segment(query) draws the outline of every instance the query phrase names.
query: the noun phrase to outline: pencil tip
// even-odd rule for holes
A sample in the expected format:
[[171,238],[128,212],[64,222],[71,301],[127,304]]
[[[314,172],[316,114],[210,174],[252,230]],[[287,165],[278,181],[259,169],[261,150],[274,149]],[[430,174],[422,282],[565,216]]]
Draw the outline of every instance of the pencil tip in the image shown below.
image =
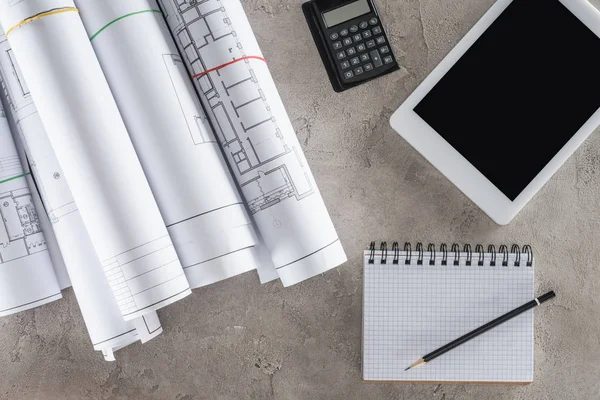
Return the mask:
[[422,365],[425,364],[425,360],[422,358],[415,362],[407,368],[404,370],[406,371],[411,369]]

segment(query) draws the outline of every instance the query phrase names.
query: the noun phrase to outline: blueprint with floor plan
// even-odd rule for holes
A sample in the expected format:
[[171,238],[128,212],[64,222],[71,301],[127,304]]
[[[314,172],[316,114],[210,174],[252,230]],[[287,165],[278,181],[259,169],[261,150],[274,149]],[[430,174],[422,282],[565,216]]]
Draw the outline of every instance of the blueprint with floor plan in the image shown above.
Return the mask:
[[[346,257],[297,138],[241,4],[238,0],[158,0],[161,8],[214,128],[215,135],[225,154],[264,244],[271,255],[272,266],[286,287],[346,262]],[[268,274],[263,265],[262,272]]]
[[0,317],[35,307],[61,298],[61,291],[55,275],[54,269],[30,190],[12,137],[4,110],[0,103]]
[[[29,184],[34,201],[36,192],[40,193],[40,204],[36,206],[46,241],[53,236],[76,295],[94,349],[103,353],[107,360],[112,360],[114,351],[140,340],[145,341],[163,332],[156,313],[150,313],[140,318],[141,324],[136,321],[128,322],[124,321],[85,227],[62,170],[47,136],[31,95],[24,84],[19,66],[13,56],[11,48],[4,35],[0,35],[0,84],[2,88],[2,100],[6,105],[6,111],[10,128],[14,135],[17,149],[21,143],[26,156],[22,157],[27,176],[33,184]],[[57,268],[57,259],[51,256],[53,267]],[[43,223],[46,219],[49,226],[45,227]],[[61,272],[57,271],[57,277],[61,276]]]

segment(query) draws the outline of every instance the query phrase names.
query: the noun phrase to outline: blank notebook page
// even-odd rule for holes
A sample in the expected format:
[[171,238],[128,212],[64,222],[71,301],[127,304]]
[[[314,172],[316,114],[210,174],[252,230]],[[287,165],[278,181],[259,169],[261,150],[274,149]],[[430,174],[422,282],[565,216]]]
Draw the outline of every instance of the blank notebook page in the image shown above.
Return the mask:
[[463,259],[457,267],[449,260],[447,266],[441,266],[441,259],[436,258],[436,265],[429,265],[430,254],[425,251],[423,265],[418,265],[414,256],[410,265],[404,265],[405,253],[401,253],[400,264],[394,265],[389,261],[382,265],[377,251],[374,264],[368,264],[369,254],[366,251],[364,261],[363,363],[363,380],[388,381],[392,380],[411,381],[488,382],[524,383],[533,381],[534,340],[533,331],[533,310],[528,311],[460,346],[422,366],[405,372],[405,368],[432,351],[502,315],[534,299],[534,266],[514,266],[515,255],[510,255],[508,266],[490,266],[490,255],[486,253],[484,265],[466,266]]

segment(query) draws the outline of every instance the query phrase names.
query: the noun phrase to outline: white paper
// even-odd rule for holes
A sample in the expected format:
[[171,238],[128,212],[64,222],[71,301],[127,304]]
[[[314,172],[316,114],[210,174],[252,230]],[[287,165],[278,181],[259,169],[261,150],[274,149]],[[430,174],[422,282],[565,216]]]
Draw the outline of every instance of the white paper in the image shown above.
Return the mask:
[[187,276],[192,287],[204,286],[257,268],[254,248],[257,242],[250,219],[223,157],[182,60],[155,2],[146,0],[75,0],[85,27],[123,118]]
[[34,101],[60,165],[68,179],[70,189],[123,316],[128,321],[178,300],[192,293],[132,144],[89,41],[78,13],[73,11],[74,3],[69,0],[29,0],[17,2],[0,1],[0,20]]
[[33,200],[16,150],[3,107],[0,102],[0,316],[4,316],[36,307],[62,298],[61,290],[58,284]]
[[[38,216],[40,223],[46,242],[57,281],[61,291],[72,286],[69,275],[52,228],[49,220],[47,216],[44,212],[43,203],[32,179],[31,175],[27,175],[26,179],[31,192],[33,202],[35,207],[38,212]],[[28,168],[25,171],[30,172]]]
[[43,206],[37,207],[41,214],[43,209],[53,221],[48,230],[43,233],[47,238],[52,231],[57,245],[57,252],[64,257],[66,269],[71,277],[74,291],[95,350],[108,354],[139,340],[146,341],[159,334],[162,330],[155,311],[130,322],[125,322],[117,305],[67,183],[65,175],[58,162],[28,90],[24,88],[21,71],[12,55],[12,51],[5,37],[0,35],[0,82],[4,90],[2,100],[8,105],[7,112],[12,129],[17,137],[16,144],[25,143],[27,159],[33,173],[37,187],[43,197]]
[[[11,108],[5,106],[5,112],[23,170],[25,177],[32,199],[44,237],[59,287],[61,291],[71,286],[70,279],[52,227],[47,215],[35,181],[32,176],[29,161],[26,156],[22,141],[16,137],[18,130],[11,117]],[[10,52],[8,51],[0,55],[5,60],[10,60]],[[6,39],[0,34],[0,49],[6,43]],[[9,104],[9,99],[4,95],[1,100],[4,105]],[[3,83],[5,80],[0,78]]]
[[[289,286],[340,265],[346,261],[345,254],[296,136],[240,2],[236,0],[211,0],[199,2],[172,0],[158,0],[196,86],[214,128],[217,140],[221,144],[264,243],[271,255],[274,267],[285,286]],[[259,274],[263,277],[270,272],[259,267]]]
[[[506,313],[534,299],[534,266],[514,266],[517,255],[511,254],[505,267],[499,262],[494,266],[490,265],[491,254],[484,254],[483,265],[474,262],[468,266],[464,256],[456,266],[453,261],[442,266],[443,255],[439,252],[435,256],[435,265],[428,265],[433,254],[425,252],[422,258],[425,262],[419,266],[417,254],[413,252],[409,266],[404,264],[407,253],[399,252],[400,264],[393,265],[389,256],[386,264],[381,264],[381,252],[376,252],[373,264],[369,264],[370,251],[364,253],[363,369],[364,380],[386,381],[392,380],[411,381],[458,382],[532,382],[534,369],[534,353],[533,310],[526,312],[479,336],[422,366],[408,371],[403,371],[418,359]],[[527,254],[520,254],[521,260],[527,259]]]

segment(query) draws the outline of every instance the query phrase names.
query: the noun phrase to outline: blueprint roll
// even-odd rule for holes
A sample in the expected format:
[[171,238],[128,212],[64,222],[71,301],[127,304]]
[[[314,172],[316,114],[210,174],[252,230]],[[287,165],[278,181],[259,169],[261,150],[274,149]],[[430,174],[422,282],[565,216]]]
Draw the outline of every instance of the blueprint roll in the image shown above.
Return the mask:
[[28,91],[35,102],[42,123],[64,174],[61,178],[66,180],[123,317],[127,321],[134,320],[191,294],[190,287],[160,212],[117,106],[85,30],[77,9],[72,0],[0,1],[0,22],[19,66]]
[[253,227],[239,192],[231,175],[182,59],[154,0],[101,1],[93,0],[75,0],[88,35],[118,106],[191,287],[195,288],[207,285],[256,269],[255,247],[258,243]]
[[261,241],[261,261],[258,270],[262,282],[279,277],[285,287],[292,285],[329,270],[345,262],[346,256],[293,127],[279,95],[265,59],[239,0],[219,0],[200,2],[173,0],[159,0],[159,5],[212,126],[217,140],[231,169],[234,181],[238,184]]
[[381,242],[378,249],[374,240],[369,247],[368,264],[375,264],[410,265],[414,263],[418,265],[445,266],[450,265],[457,266],[462,265],[467,266],[487,266],[494,267],[499,266],[504,267],[511,266],[518,267],[525,266],[530,268],[533,264],[534,258],[532,249],[530,245],[525,245],[521,248],[518,244],[513,244],[510,248],[506,245],[500,245],[496,251],[496,245],[488,245],[486,251],[483,245],[477,244],[474,248],[469,244],[465,244],[462,248],[456,243],[451,245],[448,251],[448,244],[442,243],[437,251],[435,245],[431,243],[425,248],[421,242],[417,242],[414,248],[410,242],[406,242],[401,250],[398,242],[394,242],[389,250],[387,242]]
[[56,278],[48,247],[35,206],[31,190],[26,179],[28,175],[22,167],[3,107],[0,102],[0,317],[9,315],[43,305],[61,298],[61,289]]

